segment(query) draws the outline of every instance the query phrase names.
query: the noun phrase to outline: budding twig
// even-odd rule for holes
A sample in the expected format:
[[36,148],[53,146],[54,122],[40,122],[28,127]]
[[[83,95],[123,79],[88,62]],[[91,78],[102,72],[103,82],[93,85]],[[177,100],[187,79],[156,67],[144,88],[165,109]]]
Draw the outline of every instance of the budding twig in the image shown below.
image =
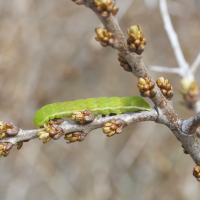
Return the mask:
[[[106,117],[97,117],[90,123],[83,125],[76,123],[69,123],[66,121],[60,124],[46,125],[45,124],[45,128],[42,129],[26,130],[19,129],[19,131],[17,135],[12,137],[6,137],[0,141],[0,145],[1,144],[7,143],[12,145],[11,146],[16,144],[19,143],[18,148],[19,148],[21,143],[20,142],[38,138],[45,141],[45,143],[49,141],[51,138],[55,139],[59,139],[62,135],[71,134],[72,134],[70,139],[69,137],[70,135],[65,138],[69,142],[82,141],[89,132],[98,128],[101,128],[107,123],[114,120],[117,121],[117,120],[124,121],[127,125],[135,122],[146,121],[156,121],[157,117],[157,112],[154,108],[150,111],[145,111],[133,113],[130,113]],[[80,135],[74,134],[75,132],[80,132],[85,134]]]

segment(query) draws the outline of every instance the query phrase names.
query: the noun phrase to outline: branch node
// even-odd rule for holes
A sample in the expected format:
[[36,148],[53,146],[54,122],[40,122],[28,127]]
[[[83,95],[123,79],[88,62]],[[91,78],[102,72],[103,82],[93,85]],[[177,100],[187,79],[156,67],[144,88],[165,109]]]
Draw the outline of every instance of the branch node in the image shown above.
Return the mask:
[[109,17],[110,13],[113,13],[114,15],[117,14],[118,10],[118,9],[114,4],[114,0],[94,0],[94,3],[96,7],[95,6],[95,11],[99,13],[102,17],[106,18]]
[[104,47],[109,46],[113,47],[115,42],[115,40],[113,38],[113,34],[106,29],[101,27],[97,28],[96,27],[95,31],[97,35],[97,37],[95,37],[96,41],[100,42],[100,44]]
[[151,98],[155,97],[156,93],[155,87],[155,83],[152,81],[150,81],[147,77],[143,78],[141,77],[139,78],[138,79],[138,83],[137,85],[139,89],[141,96],[145,97],[149,97]]
[[133,25],[135,26],[131,26],[128,30],[127,28],[127,33],[129,37],[128,37],[127,41],[128,41],[130,51],[134,52],[139,55],[141,55],[144,50],[145,46],[147,42],[143,35],[142,30],[140,25]]
[[66,143],[70,144],[71,143],[75,143],[73,142],[79,141],[80,142],[84,140],[87,135],[86,133],[80,132],[73,132],[75,133],[66,134],[64,138],[64,139],[68,141]]
[[19,128],[12,123],[11,122],[5,123],[2,121],[0,121],[0,140],[1,140],[8,136],[16,136],[18,134],[19,130]]
[[116,134],[117,134],[121,133],[124,127],[128,125],[124,122],[125,121],[118,119],[120,120],[113,120],[109,122],[106,123],[102,129],[105,134],[107,134],[108,137],[110,137]]
[[61,124],[61,121],[64,122],[61,120],[59,118],[57,123],[55,118],[54,120],[50,120],[52,121],[48,124],[44,124],[44,128],[40,129],[37,130],[37,135],[39,136],[39,140],[44,140],[43,143],[48,143],[51,139],[52,137],[52,139],[57,140],[64,134],[63,131],[63,129],[57,124]]
[[166,98],[169,100],[171,100],[173,96],[173,88],[169,83],[168,79],[164,79],[163,77],[160,77],[156,82],[162,93],[165,97]]
[[73,112],[72,117],[71,119],[76,122],[81,123],[79,124],[84,124],[92,122],[95,118],[95,115],[89,110],[85,110],[83,111],[77,111]]
[[128,72],[132,72],[132,69],[128,62],[126,60],[120,52],[118,52],[118,61],[120,62],[120,66],[123,67],[124,70]]

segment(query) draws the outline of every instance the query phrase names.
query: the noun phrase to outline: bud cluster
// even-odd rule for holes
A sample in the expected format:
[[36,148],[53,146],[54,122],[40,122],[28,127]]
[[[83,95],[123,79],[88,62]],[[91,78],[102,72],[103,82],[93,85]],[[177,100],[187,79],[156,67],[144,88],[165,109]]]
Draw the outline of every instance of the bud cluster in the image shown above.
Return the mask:
[[127,28],[127,32],[128,36],[129,36],[127,41],[128,41],[129,46],[130,50],[134,52],[139,55],[141,55],[144,50],[146,43],[147,43],[142,32],[142,30],[140,26],[141,25],[133,25],[135,26],[131,26],[128,30]]
[[183,94],[184,102],[184,104],[189,108],[194,108],[195,104],[198,100],[199,96],[199,87],[195,79],[192,83],[188,78],[185,78],[181,80],[181,84],[184,90],[183,91],[179,91]]
[[79,5],[81,5],[85,4],[85,0],[71,0],[74,2]]
[[70,144],[71,143],[78,141],[80,142],[84,140],[87,134],[82,132],[73,132],[75,133],[66,134],[64,138],[64,139],[68,141],[66,143]]
[[44,128],[40,129],[37,130],[37,135],[39,136],[39,140],[44,140],[43,143],[46,143],[50,141],[52,137],[55,140],[59,139],[63,134],[63,132],[62,128],[58,126],[60,124],[64,121],[59,119],[58,120],[57,122],[55,118],[53,122],[53,120],[51,120],[50,124],[44,124]]
[[145,97],[149,97],[152,98],[156,95],[155,84],[154,82],[149,80],[147,77],[143,78],[139,77],[141,78],[138,78],[138,83],[137,85],[141,94],[141,96]]
[[71,119],[76,122],[80,123],[81,124],[85,124],[93,121],[95,117],[95,115],[90,112],[92,111],[88,110],[84,110],[86,111],[77,111],[73,112],[72,117]]
[[124,68],[125,71],[132,72],[132,68],[131,67],[123,56],[119,51],[118,54],[118,61],[120,62],[120,66]]
[[100,44],[104,47],[109,46],[107,45],[112,46],[114,42],[113,36],[111,32],[108,32],[108,30],[104,28],[100,27],[98,28],[96,28],[95,31],[97,35],[97,37],[95,37],[96,41],[100,42]]
[[5,144],[1,144],[0,147],[0,158],[2,156],[6,157],[9,153],[9,151],[6,151],[6,145]]
[[40,129],[38,129],[37,132],[38,137],[39,135],[39,140],[45,140],[43,142],[44,144],[49,142],[51,139],[49,132],[44,128]]
[[193,175],[196,177],[197,181],[199,181],[200,183],[200,166],[195,166],[197,167],[194,167],[193,171]]
[[173,96],[173,87],[169,83],[168,79],[164,79],[163,77],[160,77],[156,82],[162,93],[167,99],[171,100]]
[[1,140],[7,136],[14,136],[18,134],[19,130],[19,128],[17,127],[12,123],[11,122],[5,123],[2,121],[0,121],[0,140]]
[[107,134],[108,137],[110,137],[117,133],[118,134],[122,132],[122,130],[126,125],[126,123],[125,122],[121,120],[117,120],[117,121],[115,120],[113,120],[109,122],[105,124],[104,123],[104,127],[102,129],[105,134]]
[[111,12],[115,15],[116,15],[119,9],[114,5],[114,0],[94,0],[94,3],[96,6],[95,10],[103,17],[108,17]]

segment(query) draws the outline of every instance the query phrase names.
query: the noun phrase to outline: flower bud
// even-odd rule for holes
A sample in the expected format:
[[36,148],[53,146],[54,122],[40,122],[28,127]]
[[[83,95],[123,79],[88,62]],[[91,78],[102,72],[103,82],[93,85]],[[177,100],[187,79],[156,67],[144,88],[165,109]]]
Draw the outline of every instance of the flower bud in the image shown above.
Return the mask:
[[168,79],[164,79],[163,77],[160,77],[156,82],[158,86],[161,90],[162,94],[168,99],[169,99],[170,101],[173,96],[173,92],[172,87],[169,83]]

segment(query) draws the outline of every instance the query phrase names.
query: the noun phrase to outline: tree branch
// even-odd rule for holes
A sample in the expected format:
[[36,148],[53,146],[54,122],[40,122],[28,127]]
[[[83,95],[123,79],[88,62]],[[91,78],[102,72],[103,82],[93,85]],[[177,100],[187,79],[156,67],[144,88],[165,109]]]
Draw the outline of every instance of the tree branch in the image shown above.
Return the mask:
[[[156,121],[157,117],[158,117],[157,112],[154,108],[150,111],[145,111],[133,113],[122,114],[118,116],[100,117],[99,116],[95,118],[93,122],[83,125],[76,123],[69,123],[65,120],[61,125],[57,125],[62,128],[63,132],[63,134],[69,134],[75,132],[82,132],[87,134],[93,130],[98,129],[96,128],[101,128],[105,125],[104,124],[113,120],[121,120],[125,122],[128,125],[135,122],[146,121]],[[17,135],[13,137],[7,137],[2,140],[0,140],[0,142],[5,143],[3,142],[8,142],[14,145],[15,144],[22,141],[27,140],[38,138],[37,131],[39,129],[29,130],[24,130],[20,129]]]
[[[181,130],[182,121],[177,115],[174,111],[171,101],[166,99],[162,94],[159,88],[156,85],[156,96],[150,99],[154,102],[157,112],[158,110],[158,117],[156,121],[158,123],[164,124],[170,128],[170,129],[175,135],[182,143],[193,159],[197,163],[195,164],[200,164],[200,154],[197,152],[200,151],[200,145],[198,141],[197,141],[195,137],[187,137]],[[127,41],[118,24],[116,17],[112,13],[106,18],[101,16],[95,9],[94,4],[90,4],[91,0],[85,0],[87,4],[97,15],[107,30],[113,34],[114,38],[114,43],[112,47],[120,51],[123,56],[126,60],[132,69],[132,73],[137,77],[147,78],[151,81],[155,82],[146,68],[142,60],[142,56],[135,54],[137,53],[130,52],[129,47]],[[177,36],[174,31],[168,14],[165,0],[160,0],[160,4],[163,16],[163,19],[165,23],[166,31],[171,30],[168,32],[168,36],[171,37],[170,40],[174,48],[175,54],[179,64],[179,67],[184,71],[184,75],[188,74],[190,73],[186,73],[189,67],[183,56],[178,40]],[[171,31],[172,33],[172,38],[171,35]]]
[[171,73],[181,75],[181,70],[178,68],[171,68],[167,67],[155,66],[149,66],[148,68],[153,71],[162,72]]
[[163,18],[164,26],[170,40],[172,46],[174,50],[175,55],[180,68],[185,72],[189,69],[189,66],[184,57],[179,43],[177,35],[172,25],[172,24],[167,7],[167,5],[166,0],[160,0],[160,7],[162,18]]
[[182,125],[182,131],[187,134],[193,134],[200,125],[200,112],[198,113],[193,117],[189,119],[184,121]]

